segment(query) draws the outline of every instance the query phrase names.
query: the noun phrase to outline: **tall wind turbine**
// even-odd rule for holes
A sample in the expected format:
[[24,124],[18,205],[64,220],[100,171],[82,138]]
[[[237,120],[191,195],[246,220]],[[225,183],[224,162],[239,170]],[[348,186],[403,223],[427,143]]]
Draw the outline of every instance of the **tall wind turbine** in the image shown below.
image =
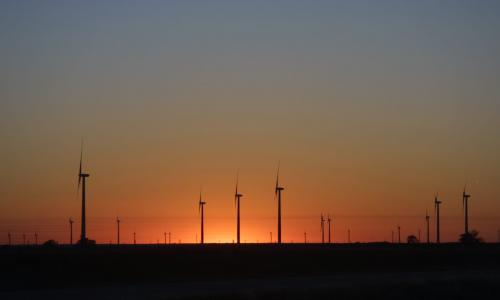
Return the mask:
[[436,222],[436,243],[440,243],[440,204],[443,202],[438,200],[438,196],[436,194],[434,204],[435,204]]
[[237,173],[236,183],[235,198],[235,204],[237,207],[237,244],[240,244],[240,199],[243,195],[239,193],[238,192],[238,184],[239,174]]
[[200,191],[199,206],[199,213],[201,213],[201,238],[200,243],[203,244],[204,244],[204,204],[205,206],[206,202],[202,201],[202,195]]
[[70,232],[70,245],[74,244],[73,243],[73,224],[74,222],[72,218],[69,218]]
[[324,243],[324,223],[325,221],[323,217],[323,214],[321,214],[321,229],[322,239],[322,243]]
[[81,231],[80,244],[84,246],[87,242],[86,231],[86,180],[89,176],[89,174],[88,173],[84,173],[82,169],[83,151],[83,142],[82,140],[81,148],[81,152],[79,169],[78,178],[78,192],[80,188],[80,184],[82,187],[82,209],[81,220],[82,218],[81,225]]
[[117,245],[120,245],[120,226],[121,220],[117,217],[116,221],[117,223]]
[[465,222],[465,229],[464,234],[467,235],[469,234],[468,225],[468,200],[471,196],[471,195],[466,193],[466,190],[464,186],[463,195],[463,203]]
[[331,219],[329,214],[327,219],[328,223],[328,243],[331,243]]
[[35,245],[38,245],[38,234],[36,231],[34,235],[35,239]]
[[279,164],[278,167],[276,180],[275,193],[275,199],[277,196],[278,200],[278,233],[277,231],[278,237],[278,244],[281,244],[281,194],[284,189],[284,188],[279,185]]
[[426,231],[427,237],[427,242],[429,245],[430,241],[430,225],[429,227],[430,215],[429,217],[428,212],[426,209],[426,225],[427,233]]

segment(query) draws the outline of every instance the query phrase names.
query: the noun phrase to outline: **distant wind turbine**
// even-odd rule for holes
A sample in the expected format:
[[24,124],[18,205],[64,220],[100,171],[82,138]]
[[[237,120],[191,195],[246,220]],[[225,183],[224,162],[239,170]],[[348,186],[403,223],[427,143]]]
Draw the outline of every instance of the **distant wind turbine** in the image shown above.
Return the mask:
[[117,245],[120,245],[120,225],[121,221],[117,216],[116,220],[117,224]]
[[198,204],[199,209],[199,213],[201,213],[201,236],[200,243],[203,244],[204,244],[204,204],[205,206],[206,202],[202,201],[202,195],[200,190],[199,206]]
[[328,243],[331,243],[331,224],[332,218],[331,220],[330,216],[329,214],[327,219],[328,223]]
[[9,247],[12,243],[11,244],[12,241],[12,237],[10,232],[8,232],[8,243]]
[[239,193],[238,192],[238,186],[239,172],[237,172],[236,184],[235,197],[235,204],[237,207],[237,244],[240,244],[240,199],[243,195]]
[[133,232],[133,242],[135,246],[136,244],[136,232]]
[[166,238],[167,233],[165,231],[164,233],[164,243],[166,246],[167,242],[167,236]]
[[73,243],[73,226],[74,220],[73,222],[72,218],[69,218],[70,232],[70,245],[74,244]]
[[464,233],[467,235],[469,234],[468,223],[468,201],[471,196],[471,195],[466,193],[466,189],[464,186],[463,195],[463,203],[465,222],[465,229]]
[[171,232],[168,232],[168,234],[169,238],[168,239],[170,245],[171,243]]
[[401,241],[401,228],[398,224],[397,230],[398,228],[398,242],[400,245]]
[[426,209],[426,228],[427,242],[429,245],[430,241],[430,226],[429,222],[430,220],[430,215],[429,217],[428,212]]
[[435,204],[436,222],[436,243],[440,243],[440,204],[443,202],[438,200],[438,196],[436,194],[434,204]]
[[304,242],[306,245],[307,241],[307,232],[304,232]]
[[275,195],[275,199],[277,196],[278,200],[278,244],[281,244],[281,199],[281,194],[284,189],[284,188],[279,185],[279,164],[276,178]]
[[324,240],[324,223],[325,221],[323,217],[323,214],[321,214],[321,227],[322,243],[326,242]]
[[77,191],[79,191],[80,187],[81,184],[82,186],[82,200],[81,231],[80,244],[85,245],[88,241],[86,235],[86,180],[89,176],[89,174],[85,173],[84,174],[82,170],[83,152],[83,142],[82,140],[81,147],[81,152],[79,169],[78,178],[78,186]]

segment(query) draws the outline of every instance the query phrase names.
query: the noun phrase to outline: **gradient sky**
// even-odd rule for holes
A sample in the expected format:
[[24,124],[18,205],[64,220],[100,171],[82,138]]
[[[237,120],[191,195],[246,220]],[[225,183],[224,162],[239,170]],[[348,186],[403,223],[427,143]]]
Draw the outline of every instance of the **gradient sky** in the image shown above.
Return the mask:
[[334,216],[334,241],[344,242],[350,227],[353,241],[387,241],[400,223],[403,237],[425,230],[425,211],[433,212],[433,197],[438,192],[442,200],[442,234],[445,241],[455,241],[463,230],[461,192],[466,183],[472,196],[470,203],[471,225],[488,241],[496,241],[500,222],[500,3],[496,1],[397,1],[0,1],[0,243],[6,243],[8,230],[19,243],[23,232],[31,239],[36,230],[42,241],[51,238],[68,242],[68,216],[75,218],[75,236],[80,225],[80,203],[76,196],[78,163],[81,137],[85,140],[84,167],[91,175],[88,182],[88,236],[100,242],[115,241],[115,217],[122,217],[122,242],[132,242],[132,231],[137,231],[138,242],[158,242],[170,230],[174,241],[193,242],[199,231],[197,203],[200,186],[206,197],[206,241],[231,242],[235,237],[235,211],[233,199],[236,172],[239,168],[242,194],[242,241],[268,241],[270,230],[276,235],[276,204],[273,193],[276,168],[280,160],[284,207],[283,236],[285,241],[302,241],[305,230],[312,242],[320,239],[320,212]]

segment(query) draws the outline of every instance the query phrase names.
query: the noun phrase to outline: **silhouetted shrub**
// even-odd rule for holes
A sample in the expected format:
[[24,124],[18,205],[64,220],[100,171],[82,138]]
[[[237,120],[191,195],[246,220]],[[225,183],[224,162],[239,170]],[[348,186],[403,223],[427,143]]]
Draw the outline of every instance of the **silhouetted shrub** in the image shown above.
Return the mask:
[[411,235],[407,237],[407,243],[410,244],[415,244],[419,243],[419,241],[416,236],[412,235]]
[[468,233],[464,233],[460,235],[459,242],[466,244],[472,244],[479,243],[483,242],[483,239],[477,235],[479,235],[479,232],[475,230],[473,230]]
[[56,241],[52,239],[45,241],[43,244],[44,247],[57,247],[58,245],[57,241]]

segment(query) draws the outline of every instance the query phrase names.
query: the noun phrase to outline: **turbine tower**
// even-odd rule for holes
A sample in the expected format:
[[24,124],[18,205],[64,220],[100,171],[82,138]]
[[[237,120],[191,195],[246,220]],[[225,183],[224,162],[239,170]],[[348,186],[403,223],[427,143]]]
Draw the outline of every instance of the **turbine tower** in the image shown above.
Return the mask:
[[401,244],[401,228],[398,224],[397,230],[398,228],[398,244]]
[[278,167],[276,180],[275,193],[275,199],[277,196],[278,200],[278,230],[277,235],[278,233],[278,239],[277,243],[280,244],[281,244],[281,194],[284,189],[284,188],[279,185],[279,164]]
[[321,229],[322,239],[322,243],[324,243],[324,223],[325,221],[322,214],[321,215]]
[[243,195],[239,193],[238,192],[238,184],[239,174],[237,173],[236,183],[235,198],[235,204],[237,207],[237,244],[240,244],[240,199]]
[[427,242],[429,245],[430,241],[430,225],[429,227],[430,216],[428,215],[428,211],[426,209],[426,225],[427,233],[426,231],[427,237]]
[[116,221],[117,223],[117,245],[120,245],[120,224],[121,220],[117,217]]
[[84,245],[88,242],[86,235],[86,179],[90,176],[88,173],[84,173],[82,169],[83,151],[83,142],[82,140],[81,149],[80,164],[79,168],[78,179],[78,186],[77,191],[79,191],[80,187],[81,184],[82,188],[82,200],[81,229],[80,245]]
[[202,201],[202,195],[200,191],[199,206],[199,213],[201,213],[201,238],[200,243],[203,244],[204,244],[204,204],[205,206],[206,202]]
[[438,196],[436,194],[434,204],[435,204],[436,222],[436,243],[440,243],[440,204],[443,202],[438,200]]
[[74,244],[73,243],[73,224],[74,222],[72,218],[69,218],[70,232],[70,245]]
[[468,225],[468,201],[471,196],[471,195],[466,193],[466,190],[464,186],[463,195],[463,203],[465,222],[465,229],[464,234],[467,235],[469,234]]
[[328,224],[328,243],[331,243],[331,219],[329,214],[328,216],[328,220],[327,218]]

